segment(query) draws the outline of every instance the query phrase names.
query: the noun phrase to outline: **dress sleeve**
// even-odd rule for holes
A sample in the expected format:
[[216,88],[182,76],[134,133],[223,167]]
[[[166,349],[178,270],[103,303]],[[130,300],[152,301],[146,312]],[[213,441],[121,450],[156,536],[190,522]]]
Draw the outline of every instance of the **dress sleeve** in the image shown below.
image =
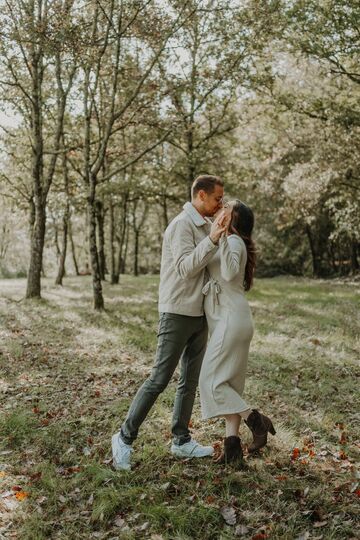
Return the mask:
[[169,245],[173,257],[175,269],[179,276],[183,279],[194,277],[198,273],[204,268],[217,250],[218,246],[213,243],[208,235],[196,246],[195,246],[193,233],[189,224],[184,221],[180,220],[171,228],[169,236]]
[[244,246],[243,242],[239,236],[235,235],[229,236],[222,236],[219,242],[220,246],[221,276],[226,281],[231,281],[239,273],[241,260],[244,255]]

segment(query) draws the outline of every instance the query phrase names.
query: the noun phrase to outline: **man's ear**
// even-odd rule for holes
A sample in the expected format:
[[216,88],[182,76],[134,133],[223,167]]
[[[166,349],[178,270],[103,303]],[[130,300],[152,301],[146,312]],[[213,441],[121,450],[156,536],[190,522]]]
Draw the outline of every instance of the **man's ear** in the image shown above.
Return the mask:
[[206,192],[203,190],[199,190],[198,195],[199,199],[203,202],[204,201],[206,196]]

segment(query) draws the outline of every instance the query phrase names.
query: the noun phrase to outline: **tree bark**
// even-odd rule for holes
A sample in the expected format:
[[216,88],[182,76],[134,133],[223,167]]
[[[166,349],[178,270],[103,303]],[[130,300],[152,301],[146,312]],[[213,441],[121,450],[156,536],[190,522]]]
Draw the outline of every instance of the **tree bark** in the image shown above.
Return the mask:
[[65,265],[67,249],[68,229],[68,217],[64,215],[63,220],[63,231],[62,246],[60,256],[58,272],[55,282],[56,285],[62,285],[62,281],[65,274]]
[[114,244],[115,240],[115,235],[114,212],[114,208],[111,196],[110,194],[109,201],[109,231],[110,265],[110,284],[116,284],[115,259],[115,248]]
[[358,257],[358,242],[354,240],[351,243],[351,266],[352,270],[354,273],[358,271],[359,271],[360,267]]
[[80,275],[78,264],[76,256],[75,244],[74,243],[72,231],[72,227],[71,218],[69,214],[68,225],[68,230],[70,243],[72,255],[73,262],[75,270],[76,276]]
[[97,247],[96,234],[96,209],[95,202],[93,198],[89,197],[88,204],[89,228],[89,244],[93,283],[94,305],[95,310],[104,310],[104,301],[102,293],[102,285],[101,280],[99,260]]
[[138,264],[139,243],[139,231],[135,231],[134,236],[134,276],[138,277],[137,276],[139,275]]
[[139,259],[139,245],[140,233],[146,219],[148,210],[148,205],[146,201],[144,204],[144,209],[141,217],[139,222],[137,222],[136,217],[138,207],[139,199],[134,199],[132,207],[132,221],[134,236],[134,265],[133,270],[134,276],[138,276],[139,274],[138,257]]
[[125,274],[126,268],[126,264],[128,251],[129,241],[130,228],[127,223],[124,249],[122,257],[120,261],[120,272],[121,274]]
[[[68,229],[70,214],[69,186],[68,164],[65,151],[62,154],[62,168],[64,183],[64,189],[66,200],[66,204],[64,213],[63,218],[63,235],[58,272],[55,282],[58,285],[62,285],[62,281],[65,274],[65,264],[67,251]],[[62,144],[65,149],[65,140],[64,133],[62,133]]]
[[310,227],[308,224],[306,227],[306,232],[308,239],[312,258],[313,274],[315,277],[319,277],[321,272],[321,270],[319,260],[317,255],[315,246]]
[[125,193],[123,197],[122,211],[121,220],[120,232],[117,236],[118,248],[118,254],[116,264],[116,271],[114,277],[114,283],[119,284],[120,274],[124,273],[125,267],[126,252],[124,257],[124,246],[126,246],[126,240],[129,228],[128,227],[127,213],[128,211],[128,193]]
[[26,298],[41,298],[41,284],[42,262],[44,244],[46,220],[46,211],[44,206],[41,201],[35,201],[35,221],[31,231],[30,244],[30,261],[27,282]]
[[31,56],[32,66],[32,98],[31,102],[32,106],[31,114],[32,140],[32,177],[34,192],[34,221],[30,237],[30,261],[27,282],[26,298],[41,298],[41,280],[42,260],[45,236],[46,218],[46,197],[44,197],[43,184],[43,142],[42,119],[42,94],[41,89],[43,73],[43,58],[41,45],[39,51],[36,50],[35,44],[32,44],[32,52]]
[[102,201],[98,200],[95,202],[96,210],[97,223],[98,239],[98,248],[99,270],[101,280],[105,280],[106,267],[105,250],[105,245],[104,222],[104,209]]

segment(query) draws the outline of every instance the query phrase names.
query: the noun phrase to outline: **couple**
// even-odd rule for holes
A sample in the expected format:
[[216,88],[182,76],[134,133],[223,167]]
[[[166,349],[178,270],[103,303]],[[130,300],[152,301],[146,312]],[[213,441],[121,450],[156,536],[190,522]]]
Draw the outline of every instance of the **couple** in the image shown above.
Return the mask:
[[[150,376],[138,390],[120,430],[111,437],[114,468],[129,470],[131,465],[132,444],[137,437],[139,428],[159,395],[167,386],[181,358],[181,371],[174,404],[172,427],[173,441],[170,451],[177,457],[186,458],[212,456],[214,447],[201,445],[190,437],[189,425],[197,386],[199,381],[202,418],[224,417],[226,424],[224,448],[216,463],[241,462],[243,454],[239,434],[240,421],[242,417],[254,436],[248,452],[255,452],[266,444],[268,432],[276,434],[271,420],[255,409],[251,409],[242,397],[244,387],[249,347],[253,332],[251,312],[244,294],[252,285],[255,262],[255,249],[251,237],[254,221],[252,210],[239,200],[223,203],[224,188],[221,178],[206,175],[196,178],[192,186],[192,200],[184,205],[184,210],[173,220],[165,231],[162,252],[159,294],[159,310],[160,314],[156,360]],[[212,223],[208,218],[216,215]]]

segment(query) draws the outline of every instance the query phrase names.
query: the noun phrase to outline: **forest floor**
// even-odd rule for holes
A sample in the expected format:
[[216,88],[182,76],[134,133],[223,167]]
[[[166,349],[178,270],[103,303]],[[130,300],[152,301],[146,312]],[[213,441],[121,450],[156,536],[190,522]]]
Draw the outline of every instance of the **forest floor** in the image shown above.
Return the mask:
[[[177,376],[159,398],[144,425],[135,446],[133,471],[117,472],[112,469],[110,440],[120,423],[137,388],[150,371],[156,346],[158,277],[123,277],[119,286],[103,285],[107,311],[99,314],[92,310],[91,278],[65,278],[64,287],[56,287],[50,279],[43,279],[43,301],[24,301],[25,280],[0,280],[0,410],[0,537],[27,540],[54,539],[205,539],[350,539],[360,538],[359,515],[360,477],[358,469],[360,446],[359,359],[360,354],[359,284],[288,278],[258,279],[249,296],[256,328],[251,348],[245,398],[272,418],[277,432],[259,457],[246,457],[244,468],[216,466],[209,458],[194,460],[178,460],[169,453],[171,412]],[[197,398],[191,427],[193,436],[202,443],[219,443],[223,435],[223,421],[202,422]],[[244,444],[251,438],[244,425],[241,429]]]

